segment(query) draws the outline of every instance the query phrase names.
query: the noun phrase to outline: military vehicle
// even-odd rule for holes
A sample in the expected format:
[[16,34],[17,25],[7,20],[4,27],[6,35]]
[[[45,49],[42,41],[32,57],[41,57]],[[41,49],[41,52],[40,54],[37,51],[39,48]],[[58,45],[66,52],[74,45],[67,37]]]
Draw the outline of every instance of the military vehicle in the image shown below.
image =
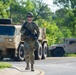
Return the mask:
[[[3,60],[3,58],[8,58],[6,57],[12,58],[16,60],[18,60],[20,61],[24,60],[25,55],[24,54],[24,48],[23,50],[24,45],[24,41],[22,40],[21,39],[21,35],[20,31],[21,29],[21,25],[12,25],[11,20],[12,19],[0,19],[0,60]],[[46,37],[46,29],[44,28],[40,28],[40,35],[38,39],[39,43],[39,48],[35,51],[35,55],[36,59],[45,59],[47,56],[47,49],[48,49]]]
[[65,38],[63,39],[62,39],[60,44],[56,44],[49,47],[50,52],[51,56],[56,57],[60,57],[64,55],[66,53],[76,53],[76,38]]

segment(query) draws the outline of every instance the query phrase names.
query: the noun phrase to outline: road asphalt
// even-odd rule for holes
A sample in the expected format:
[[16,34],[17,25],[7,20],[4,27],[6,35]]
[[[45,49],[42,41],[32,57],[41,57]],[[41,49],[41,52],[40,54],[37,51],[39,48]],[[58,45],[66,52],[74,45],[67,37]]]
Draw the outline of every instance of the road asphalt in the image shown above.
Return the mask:
[[[6,59],[2,62],[7,62],[12,64],[13,66],[13,67],[9,69],[8,67],[8,71],[6,68],[4,72],[3,70],[3,74],[2,73],[1,69],[0,71],[0,75],[23,75],[25,74],[26,75],[41,75],[39,74],[43,75],[44,75],[44,74],[40,74],[42,73],[46,72],[45,73],[45,75],[72,75],[76,75],[76,57],[48,57],[47,59],[43,60],[35,60],[35,62],[34,69],[35,67],[35,72],[31,72],[30,70],[28,71],[25,70],[25,65],[26,67],[25,61],[18,62],[11,60],[6,60]],[[40,71],[41,70],[43,70],[44,72]],[[39,68],[40,70],[38,70]]]
[[14,66],[10,68],[1,69],[0,71],[0,75],[44,75],[44,72],[40,70],[36,69],[35,71],[26,70],[22,67],[18,67]]

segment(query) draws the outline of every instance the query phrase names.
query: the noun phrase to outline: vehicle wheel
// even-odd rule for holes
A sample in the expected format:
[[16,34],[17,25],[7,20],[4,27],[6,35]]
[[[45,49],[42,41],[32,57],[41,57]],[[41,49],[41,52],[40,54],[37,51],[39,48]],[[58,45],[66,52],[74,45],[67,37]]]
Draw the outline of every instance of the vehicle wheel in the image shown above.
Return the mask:
[[23,61],[25,56],[23,46],[24,48],[23,44],[20,44],[18,50],[18,52],[16,60],[19,61]]
[[47,43],[44,43],[42,53],[42,59],[45,59],[47,56],[47,52],[48,48]]
[[42,57],[42,46],[43,45],[39,44],[39,48],[35,51],[35,58],[36,60],[40,60]]
[[51,51],[51,56],[56,57],[62,57],[65,53],[65,51],[61,48],[57,48]]

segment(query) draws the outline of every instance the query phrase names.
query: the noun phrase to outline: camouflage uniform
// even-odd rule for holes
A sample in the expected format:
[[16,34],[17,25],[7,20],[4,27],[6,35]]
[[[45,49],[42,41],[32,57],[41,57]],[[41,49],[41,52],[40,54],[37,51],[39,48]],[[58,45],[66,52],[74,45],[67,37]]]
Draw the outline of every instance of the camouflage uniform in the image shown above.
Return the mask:
[[[27,36],[26,33],[24,39],[25,37],[24,41],[24,45],[25,55],[26,64],[27,63],[31,62],[29,63],[34,64],[34,60],[35,56],[34,55],[34,51],[36,50],[38,46],[38,42],[36,40],[35,41],[31,35]],[[24,32],[27,32],[26,29],[23,28],[24,25],[32,32],[34,33],[37,32],[37,36],[39,36],[39,28],[36,23],[33,22],[29,23],[28,22],[26,23],[22,26],[21,31],[24,30],[26,31]]]

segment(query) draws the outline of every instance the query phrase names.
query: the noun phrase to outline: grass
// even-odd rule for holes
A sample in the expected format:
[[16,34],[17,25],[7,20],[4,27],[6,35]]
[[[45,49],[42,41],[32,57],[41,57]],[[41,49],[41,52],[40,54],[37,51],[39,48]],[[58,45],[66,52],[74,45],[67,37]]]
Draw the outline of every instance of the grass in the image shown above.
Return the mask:
[[0,69],[9,68],[13,66],[9,63],[4,62],[0,62]]
[[68,57],[76,57],[76,54],[66,54],[63,56]]

